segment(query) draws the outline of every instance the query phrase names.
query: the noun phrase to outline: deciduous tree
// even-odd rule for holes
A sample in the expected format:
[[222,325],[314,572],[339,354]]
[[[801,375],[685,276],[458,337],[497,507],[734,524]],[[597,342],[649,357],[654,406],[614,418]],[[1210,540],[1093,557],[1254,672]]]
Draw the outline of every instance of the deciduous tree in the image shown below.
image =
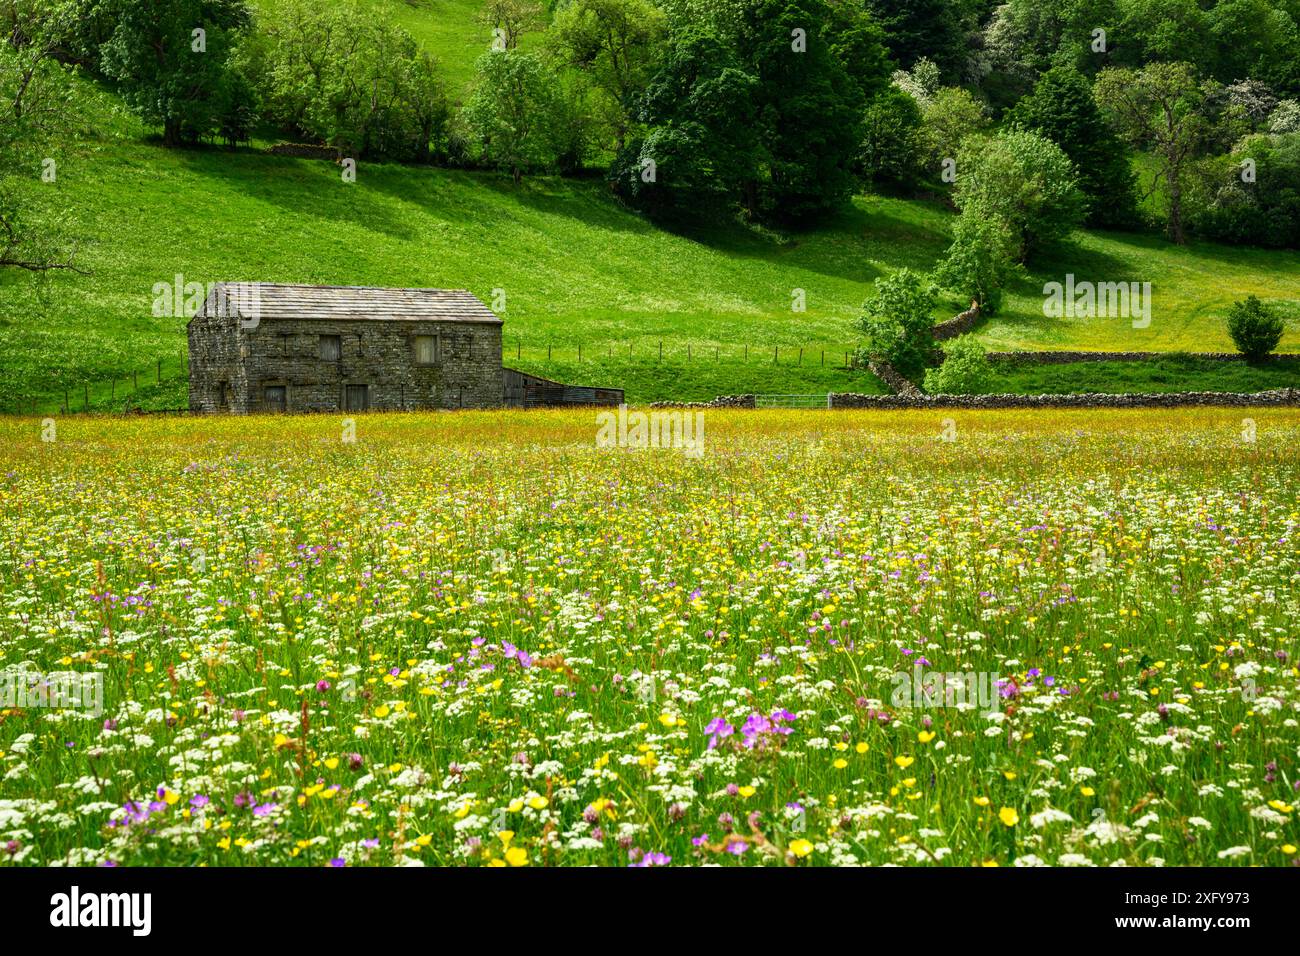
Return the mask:
[[1099,73],[1094,89],[1097,101],[1123,137],[1136,146],[1148,148],[1159,161],[1159,176],[1163,178],[1168,206],[1167,232],[1172,241],[1181,244],[1186,241],[1183,206],[1184,177],[1207,132],[1208,125],[1202,110],[1203,93],[1191,64],[1180,63],[1153,63],[1140,69],[1110,68]]

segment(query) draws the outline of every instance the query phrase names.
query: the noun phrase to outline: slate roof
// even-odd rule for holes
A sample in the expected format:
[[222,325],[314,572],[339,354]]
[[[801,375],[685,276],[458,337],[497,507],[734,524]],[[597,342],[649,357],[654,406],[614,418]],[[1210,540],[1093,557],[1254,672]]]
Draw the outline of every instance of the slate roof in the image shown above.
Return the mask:
[[225,298],[242,316],[244,303],[257,303],[260,319],[388,321],[432,321],[501,324],[501,320],[477,297],[465,290],[327,286],[267,283],[216,283],[200,314],[210,315],[218,296]]

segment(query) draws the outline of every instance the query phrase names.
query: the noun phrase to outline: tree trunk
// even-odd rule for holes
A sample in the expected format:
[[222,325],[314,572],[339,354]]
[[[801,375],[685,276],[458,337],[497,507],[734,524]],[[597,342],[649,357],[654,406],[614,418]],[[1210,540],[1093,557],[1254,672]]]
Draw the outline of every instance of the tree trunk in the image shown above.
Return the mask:
[[744,196],[747,215],[750,220],[756,220],[758,217],[758,207],[757,182],[751,179],[746,181],[744,187]]
[[164,126],[163,145],[170,147],[174,147],[179,145],[181,140],[181,123],[179,118],[169,116],[164,121]]
[[1170,204],[1168,230],[1169,238],[1176,244],[1183,245],[1186,241],[1182,219],[1181,198],[1181,188],[1177,170],[1171,167],[1166,174]]

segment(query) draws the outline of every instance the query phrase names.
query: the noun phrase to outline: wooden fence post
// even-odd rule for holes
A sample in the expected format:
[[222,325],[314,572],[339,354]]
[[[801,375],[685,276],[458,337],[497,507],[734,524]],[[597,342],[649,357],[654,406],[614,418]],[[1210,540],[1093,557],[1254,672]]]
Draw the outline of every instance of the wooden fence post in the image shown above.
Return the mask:
[[774,346],[774,364],[779,364],[779,346]]
[[801,366],[802,362],[802,358],[804,350],[803,347],[800,347],[798,357],[797,364]]
[[88,383],[83,381],[83,410],[88,411],[89,406],[88,389]]
[[663,350],[663,343],[661,339],[659,342],[659,361],[662,362]]
[[157,362],[157,383],[161,385],[161,379],[162,359],[160,358]]

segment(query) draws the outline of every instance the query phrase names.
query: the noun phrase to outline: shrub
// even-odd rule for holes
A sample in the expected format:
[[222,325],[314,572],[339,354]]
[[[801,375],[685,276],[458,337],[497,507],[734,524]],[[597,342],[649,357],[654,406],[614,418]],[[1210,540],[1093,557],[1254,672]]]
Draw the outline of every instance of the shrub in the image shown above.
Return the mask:
[[926,143],[923,130],[921,110],[913,98],[896,87],[891,87],[875,97],[868,105],[864,116],[863,137],[859,159],[864,179],[871,188],[906,193],[913,190],[922,174],[922,168],[926,161]]
[[956,223],[953,242],[936,268],[933,277],[939,287],[957,292],[964,299],[978,303],[983,314],[991,314],[997,311],[1002,302],[1002,290],[1015,268],[1012,249],[1013,244],[1005,225],[995,218],[986,218],[970,210],[961,214]]
[[877,282],[875,294],[865,304],[861,327],[867,339],[867,358],[889,362],[902,376],[915,380],[923,371],[933,352],[933,326],[934,290],[920,273],[904,268]]
[[1272,352],[1279,343],[1284,329],[1282,320],[1252,294],[1243,302],[1234,302],[1227,319],[1228,332],[1237,348],[1248,360],[1258,360]]
[[1287,99],[1279,102],[1268,118],[1268,131],[1275,135],[1300,132],[1300,101],[1293,99]]
[[945,361],[939,366],[925,371],[924,391],[934,394],[980,394],[988,391],[994,380],[994,372],[983,347],[969,336],[962,336],[944,347]]
[[965,215],[997,219],[1006,226],[1017,261],[1024,261],[1027,255],[1063,238],[1082,220],[1086,206],[1072,163],[1060,148],[1048,139],[1026,130],[1011,129],[985,142],[968,142],[959,155],[955,202]]
[[[1199,176],[1191,190],[1192,224],[1198,235],[1224,242],[1249,244],[1273,248],[1300,248],[1300,132],[1281,135],[1255,135],[1244,139],[1232,154],[1204,160],[1198,168]],[[1254,164],[1254,178],[1243,182],[1243,170],[1248,159]]]
[[924,133],[929,152],[928,160],[931,177],[938,174],[945,159],[955,159],[959,154],[959,148],[967,137],[980,132],[990,124],[981,103],[968,91],[959,87],[946,87],[939,90],[932,99],[922,104],[921,108],[924,121]]

